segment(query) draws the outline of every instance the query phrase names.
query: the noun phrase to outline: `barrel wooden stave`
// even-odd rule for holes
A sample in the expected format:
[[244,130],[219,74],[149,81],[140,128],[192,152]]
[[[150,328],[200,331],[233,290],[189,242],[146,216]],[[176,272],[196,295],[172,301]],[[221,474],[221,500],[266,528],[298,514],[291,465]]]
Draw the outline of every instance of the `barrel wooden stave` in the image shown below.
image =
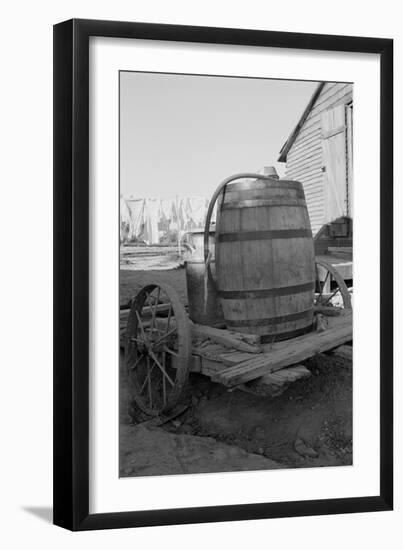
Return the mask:
[[252,332],[266,336],[268,340],[290,336],[309,330],[313,321],[314,263],[314,251],[309,217],[304,197],[302,185],[298,182],[279,181],[273,180],[273,184],[259,181],[228,185],[224,196],[220,201],[217,220],[216,247],[216,263],[219,294],[225,318],[229,328],[243,332]]

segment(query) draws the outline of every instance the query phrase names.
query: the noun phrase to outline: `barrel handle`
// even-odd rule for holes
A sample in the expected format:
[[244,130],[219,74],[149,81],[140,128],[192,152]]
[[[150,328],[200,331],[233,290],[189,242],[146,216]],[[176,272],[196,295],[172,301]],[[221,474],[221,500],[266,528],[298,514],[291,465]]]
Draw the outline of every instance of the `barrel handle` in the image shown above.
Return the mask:
[[209,244],[209,236],[211,219],[215,204],[219,196],[224,190],[227,184],[238,179],[255,179],[276,181],[273,177],[254,173],[239,173],[228,177],[221,182],[215,191],[211,199],[207,210],[204,234],[204,256],[205,268],[208,278],[216,290],[216,284],[212,275],[210,265],[211,256]]

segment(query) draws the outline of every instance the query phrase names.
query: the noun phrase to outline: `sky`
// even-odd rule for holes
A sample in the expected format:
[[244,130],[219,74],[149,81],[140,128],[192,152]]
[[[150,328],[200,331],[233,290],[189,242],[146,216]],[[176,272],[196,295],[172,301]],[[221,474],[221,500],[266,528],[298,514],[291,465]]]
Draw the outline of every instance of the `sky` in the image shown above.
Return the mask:
[[316,82],[242,78],[126,72],[120,72],[120,193],[127,197],[145,197],[204,196],[209,198],[223,179],[239,172],[254,172],[265,166],[275,166],[280,176],[284,175],[285,164],[277,162],[280,149],[297,123],[316,87]]

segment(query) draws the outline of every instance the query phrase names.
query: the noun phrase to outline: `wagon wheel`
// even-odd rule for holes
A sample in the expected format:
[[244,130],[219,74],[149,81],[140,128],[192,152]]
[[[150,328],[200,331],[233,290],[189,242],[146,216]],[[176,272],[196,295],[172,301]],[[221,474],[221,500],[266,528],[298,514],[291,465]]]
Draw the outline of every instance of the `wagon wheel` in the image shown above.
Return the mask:
[[190,325],[184,307],[181,303],[175,289],[165,284],[149,284],[141,289],[133,300],[126,330],[125,345],[125,362],[132,390],[132,395],[137,404],[145,413],[155,416],[173,408],[178,401],[185,386],[188,378],[191,355],[191,340]]
[[350,294],[343,278],[334,266],[322,259],[315,259],[315,270],[316,275],[315,290],[315,296],[314,305],[319,306],[327,306],[331,307],[335,305],[346,309],[352,309]]

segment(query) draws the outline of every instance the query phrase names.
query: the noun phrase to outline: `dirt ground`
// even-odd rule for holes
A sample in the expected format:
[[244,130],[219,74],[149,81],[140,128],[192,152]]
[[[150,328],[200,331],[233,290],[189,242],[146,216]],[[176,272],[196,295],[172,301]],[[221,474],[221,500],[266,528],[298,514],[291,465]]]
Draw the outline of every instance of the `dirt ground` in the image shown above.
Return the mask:
[[123,305],[127,303],[137,292],[142,286],[152,283],[158,284],[163,283],[168,284],[175,288],[183,302],[186,303],[187,299],[186,278],[185,269],[182,267],[175,269],[162,271],[162,270],[133,271],[123,270],[120,271],[120,304]]
[[[187,389],[180,404],[181,414],[159,427],[152,426],[131,400],[123,358],[120,363],[120,476],[162,475],[173,473],[186,473],[284,468],[352,465],[352,362],[330,354],[321,354],[303,363],[311,373],[311,377],[294,382],[284,393],[276,397],[256,396],[238,390],[232,391],[199,374],[191,374]],[[121,303],[126,303],[134,293],[133,289],[151,281],[168,283],[175,287],[182,299],[186,300],[185,270],[182,268],[168,271],[121,271]]]

